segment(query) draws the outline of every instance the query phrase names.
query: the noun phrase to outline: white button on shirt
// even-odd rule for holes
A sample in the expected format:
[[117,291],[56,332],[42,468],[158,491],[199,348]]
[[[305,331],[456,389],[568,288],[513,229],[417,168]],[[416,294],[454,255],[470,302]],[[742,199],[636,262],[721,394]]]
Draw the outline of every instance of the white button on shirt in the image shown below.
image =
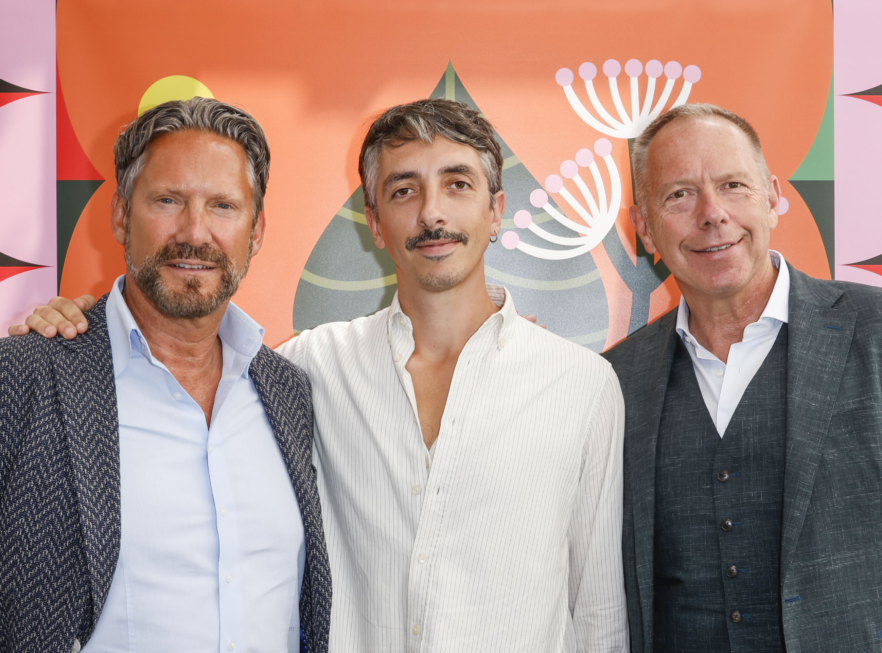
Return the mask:
[[720,436],[723,436],[750,382],[754,377],[772,348],[782,325],[788,322],[790,279],[786,263],[780,252],[769,250],[773,263],[778,269],[778,275],[771,296],[759,319],[745,328],[742,341],[731,346],[725,364],[701,345],[689,331],[689,309],[685,299],[681,296],[676,329],[682,339],[691,358],[703,399]]
[[223,369],[209,429],[203,411],[162,363],[153,358],[120,292],[125,277],[120,277],[112,288],[106,307],[117,395],[120,446],[121,546],[118,562],[100,619],[83,653],[174,651],[218,652],[227,648],[248,651],[299,652],[299,595],[305,560],[304,533],[297,500],[279,447],[247,370],[257,348],[246,351],[247,343],[261,342],[261,327],[230,303],[219,331],[223,352]]
[[395,296],[392,307],[349,323],[327,324],[301,334],[278,349],[306,371],[311,381],[315,418],[314,456],[334,587],[330,639],[332,652],[430,653],[455,650],[471,653],[561,653],[575,651],[626,652],[628,640],[621,558],[623,399],[612,367],[594,353],[543,330],[518,317],[509,294],[500,286],[488,286],[488,291],[501,310],[490,317],[465,345],[456,365],[431,462],[420,430],[414,388],[406,365],[415,348],[412,329]]

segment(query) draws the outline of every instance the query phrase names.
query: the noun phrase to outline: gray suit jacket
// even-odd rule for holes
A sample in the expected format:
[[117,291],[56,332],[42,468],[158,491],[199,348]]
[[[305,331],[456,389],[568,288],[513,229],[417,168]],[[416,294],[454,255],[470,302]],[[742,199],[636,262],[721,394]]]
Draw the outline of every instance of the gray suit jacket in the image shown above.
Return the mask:
[[[788,335],[786,462],[779,588],[787,653],[882,651],[882,290],[857,284],[815,280],[791,268]],[[605,354],[619,377],[626,402],[623,547],[632,652],[651,653],[653,640],[653,539],[655,508],[655,457],[660,418],[677,339],[675,309]]]
[[[120,547],[120,468],[117,406],[112,359],[105,317],[105,296],[89,313],[90,330],[72,341],[35,335],[0,340],[0,653],[70,653],[75,639],[85,645],[98,622],[116,566]],[[312,414],[309,382],[303,372],[263,346],[248,368],[284,458],[303,517],[307,555],[300,603],[301,621],[311,652],[326,653],[330,620],[331,582],[314,470],[311,464]]]

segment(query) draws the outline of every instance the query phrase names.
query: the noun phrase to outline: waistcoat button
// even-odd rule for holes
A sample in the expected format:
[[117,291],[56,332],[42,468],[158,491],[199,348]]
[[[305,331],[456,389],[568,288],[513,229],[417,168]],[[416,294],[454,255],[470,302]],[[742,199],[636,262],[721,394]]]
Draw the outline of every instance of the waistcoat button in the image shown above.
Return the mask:
[[737,623],[739,623],[742,619],[742,614],[737,609],[730,614],[730,618],[732,622]]
[[719,482],[723,483],[729,480],[729,474],[727,470],[722,470],[717,473],[717,478]]
[[738,570],[736,566],[735,565],[731,565],[726,568],[725,574],[730,578],[735,578],[738,574]]
[[728,532],[732,530],[733,528],[733,521],[730,519],[724,519],[721,525],[722,530]]

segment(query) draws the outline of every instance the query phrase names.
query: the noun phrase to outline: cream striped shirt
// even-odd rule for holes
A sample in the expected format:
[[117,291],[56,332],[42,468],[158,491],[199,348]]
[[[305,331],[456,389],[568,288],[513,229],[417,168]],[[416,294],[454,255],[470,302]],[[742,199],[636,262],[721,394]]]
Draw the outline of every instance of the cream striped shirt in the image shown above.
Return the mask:
[[516,652],[627,651],[628,639],[621,554],[623,399],[612,367],[594,353],[519,319],[510,296],[501,286],[487,286],[500,311],[489,318],[465,345],[456,365],[438,437],[430,458],[421,433],[412,381],[405,366],[414,349],[412,325],[395,298],[391,307],[351,322],[322,325],[280,346],[279,352],[304,369],[311,379],[315,416],[314,452],[333,582],[331,653],[378,652]]

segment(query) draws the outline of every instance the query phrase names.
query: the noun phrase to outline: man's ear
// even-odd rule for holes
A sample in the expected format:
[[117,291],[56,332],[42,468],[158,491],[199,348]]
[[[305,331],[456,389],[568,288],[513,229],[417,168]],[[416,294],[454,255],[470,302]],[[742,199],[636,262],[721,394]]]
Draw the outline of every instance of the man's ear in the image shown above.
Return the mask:
[[491,223],[491,234],[499,235],[501,228],[501,223],[505,210],[506,200],[504,191],[500,190],[494,195],[495,201],[491,209],[492,216]]
[[112,195],[111,208],[111,227],[114,238],[121,245],[125,244],[126,224],[128,217],[128,206],[124,198],[117,191]]
[[643,243],[646,250],[649,254],[654,254],[658,251],[654,244],[646,218],[642,209],[637,205],[633,205],[629,207],[629,214],[632,225]]
[[385,242],[379,226],[379,217],[376,212],[369,207],[365,206],[365,216],[374,241],[379,250],[385,248]]
[[266,226],[265,209],[258,214],[257,219],[254,225],[252,239],[253,243],[252,250],[252,256],[256,255],[260,250],[265,234]]
[[770,179],[768,194],[770,229],[774,229],[778,222],[781,195],[780,182],[776,176],[772,175]]

